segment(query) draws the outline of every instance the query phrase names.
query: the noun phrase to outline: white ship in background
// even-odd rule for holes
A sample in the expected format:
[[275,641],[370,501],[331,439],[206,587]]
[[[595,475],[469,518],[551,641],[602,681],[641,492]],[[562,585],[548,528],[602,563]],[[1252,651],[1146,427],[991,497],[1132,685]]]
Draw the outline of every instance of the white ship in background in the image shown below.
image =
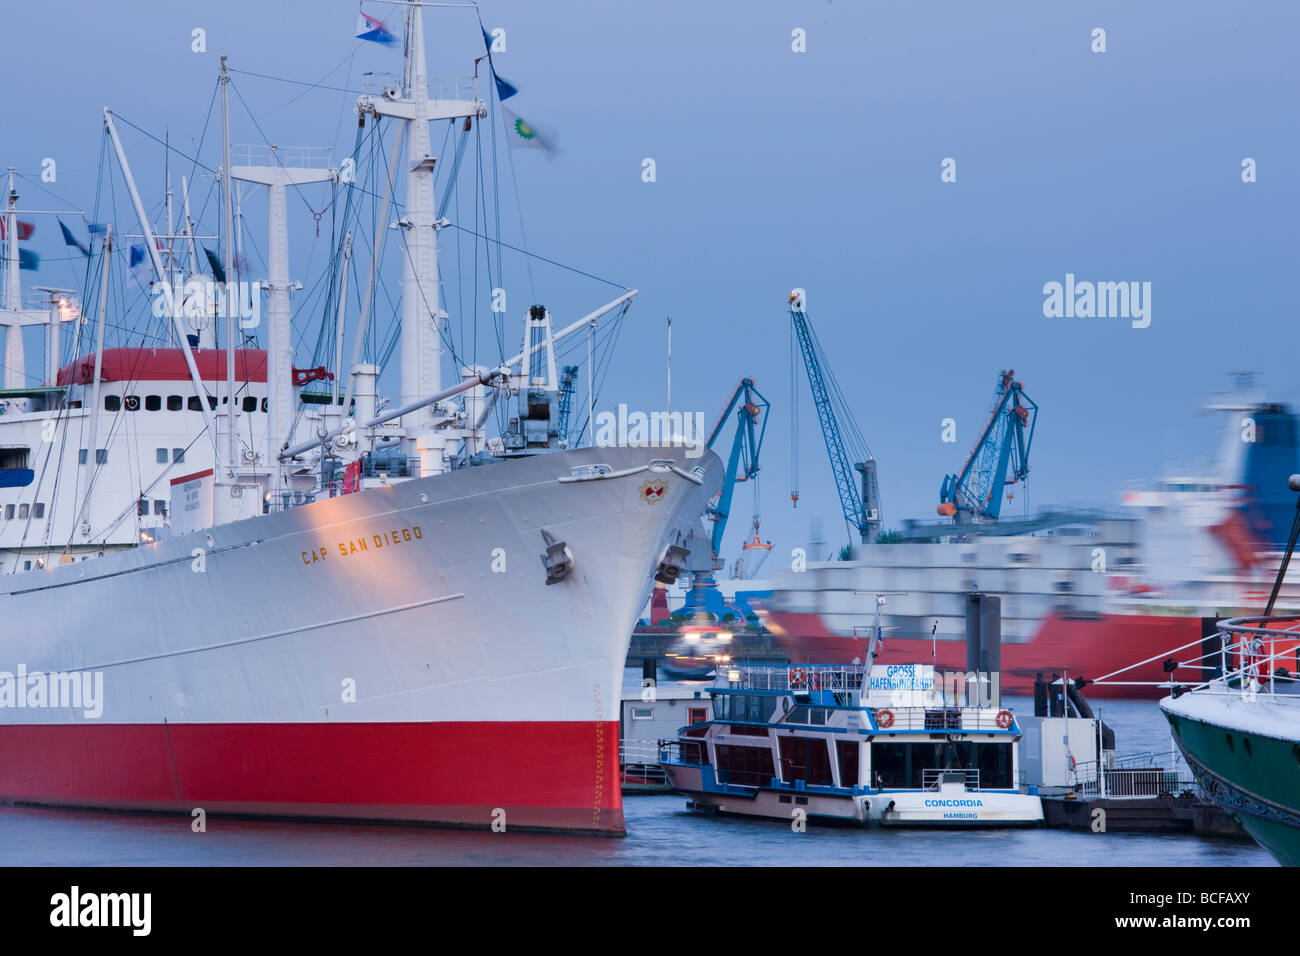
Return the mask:
[[[627,310],[633,290],[557,330],[544,306],[528,308],[521,351],[480,366],[452,348],[438,267],[438,232],[452,225],[435,202],[435,182],[447,190],[467,141],[490,116],[475,76],[449,79],[426,74],[421,3],[407,3],[403,77],[358,100],[357,167],[372,136],[393,143],[391,157],[371,171],[378,216],[352,201],[353,186],[313,152],[261,147],[230,158],[225,60],[222,67],[222,257],[210,267],[218,280],[248,280],[235,245],[233,182],[257,183],[269,192],[268,294],[255,348],[237,327],[249,304],[196,279],[202,271],[187,194],[178,226],[169,200],[165,233],[146,212],[111,110],[104,121],[135,215],[128,229],[110,222],[91,251],[86,289],[21,295],[20,204],[12,171],[8,179],[3,310],[7,360],[0,442],[0,802],[115,809],[221,812],[620,832],[624,829],[617,769],[618,702],[629,633],[655,577],[672,581],[683,563],[678,541],[720,485],[721,465],[711,452],[689,459],[683,447],[568,448],[567,399],[556,378],[557,350],[591,345],[603,317]],[[342,220],[330,276],[334,326],[323,331],[325,364],[295,369],[286,196],[310,183],[329,183]],[[377,397],[381,354],[366,353],[384,234],[391,232],[405,262],[396,335],[401,391],[392,402]],[[132,281],[121,267],[132,238],[144,246],[155,290],[181,279],[187,301],[163,311],[170,328],[130,329],[115,304]],[[349,315],[347,286],[353,231],[378,227],[359,315]],[[46,328],[45,382],[34,388],[25,376],[22,327]],[[458,151],[441,167],[431,149],[430,123],[441,122]],[[441,380],[446,350],[460,378],[449,386]],[[351,320],[351,361],[344,363],[345,322]]]

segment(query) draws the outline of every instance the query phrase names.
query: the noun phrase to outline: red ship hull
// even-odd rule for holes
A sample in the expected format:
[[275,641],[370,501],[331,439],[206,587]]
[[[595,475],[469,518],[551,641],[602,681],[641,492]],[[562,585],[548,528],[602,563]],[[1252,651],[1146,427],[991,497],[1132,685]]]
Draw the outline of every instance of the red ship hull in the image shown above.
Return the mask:
[[[1174,649],[1200,640],[1204,634],[1202,618],[1173,616],[1103,615],[1088,619],[1068,619],[1054,613],[1045,618],[1029,642],[1002,642],[1001,691],[1006,694],[1031,696],[1037,675],[1050,679],[1053,674],[1095,679],[1156,658],[1115,676],[1114,680],[1150,684],[1171,680],[1162,663]],[[830,632],[817,614],[770,612],[769,620],[777,630],[780,645],[793,663],[834,663],[866,658],[867,638],[844,638]],[[933,663],[942,670],[965,670],[965,639],[941,638],[933,643],[930,638],[887,636],[876,659],[876,664]],[[1169,692],[1153,687],[1118,684],[1088,685],[1088,697],[1158,699]],[[1183,669],[1172,676],[1185,681],[1203,679],[1199,670]],[[1180,654],[1183,660],[1198,654]]]
[[98,809],[226,814],[380,821],[395,820],[486,828],[499,821],[509,830],[542,828],[619,835],[626,833],[618,774],[618,722],[527,722],[199,724],[115,724],[8,725],[0,736],[0,789],[7,803]]

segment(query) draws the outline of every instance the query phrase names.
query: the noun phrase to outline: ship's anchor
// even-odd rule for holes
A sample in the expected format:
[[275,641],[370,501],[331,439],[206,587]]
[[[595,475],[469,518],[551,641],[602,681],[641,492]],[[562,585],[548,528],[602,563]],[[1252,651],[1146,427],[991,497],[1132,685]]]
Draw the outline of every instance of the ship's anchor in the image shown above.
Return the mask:
[[547,572],[546,584],[551,585],[564,581],[573,570],[574,564],[572,555],[563,541],[558,541],[544,529],[540,531],[547,546],[546,553],[540,556],[542,562]]

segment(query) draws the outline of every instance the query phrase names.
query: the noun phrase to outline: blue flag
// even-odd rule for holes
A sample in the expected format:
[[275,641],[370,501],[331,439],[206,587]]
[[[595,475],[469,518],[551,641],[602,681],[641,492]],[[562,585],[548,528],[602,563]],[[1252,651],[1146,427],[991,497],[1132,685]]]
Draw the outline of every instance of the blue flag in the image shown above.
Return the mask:
[[396,43],[396,38],[383,22],[360,11],[359,10],[356,38],[386,45],[392,45]]
[[106,225],[102,223],[87,222],[87,227],[88,231],[91,235],[102,234],[106,233]]
[[497,74],[491,57],[492,47],[492,38],[480,20],[480,26],[488,56],[489,65],[496,87],[499,100],[503,101],[517,94],[518,88]]
[[39,255],[31,250],[19,248],[19,266],[20,270],[35,271],[39,269]]
[[76,239],[66,225],[59,218],[58,222],[66,245],[76,247],[86,256],[90,255],[89,250]]

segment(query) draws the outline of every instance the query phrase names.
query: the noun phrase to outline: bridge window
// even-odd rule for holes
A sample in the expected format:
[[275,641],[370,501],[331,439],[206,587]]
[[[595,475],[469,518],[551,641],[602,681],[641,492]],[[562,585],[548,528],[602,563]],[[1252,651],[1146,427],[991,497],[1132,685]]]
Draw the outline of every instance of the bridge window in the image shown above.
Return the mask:
[[648,707],[646,708],[632,708],[632,719],[652,719],[654,711],[652,707]]
[[706,708],[688,708],[688,726],[707,722],[708,718]]
[[260,408],[262,412],[267,412],[269,408],[268,402],[268,398],[264,397],[260,401]]
[[167,411],[179,411],[183,409],[185,404],[182,396],[178,395],[168,395],[166,402]]
[[11,447],[9,448],[0,448],[0,469],[27,469],[31,449],[25,447]]
[[37,502],[32,507],[32,516],[37,519],[43,519],[45,512],[45,503]]
[[258,405],[257,398],[253,396],[245,396],[242,401],[242,411],[248,413],[257,411]]
[[210,395],[207,397],[210,409],[211,410],[216,410],[218,403],[217,397]]
[[155,515],[166,517],[167,513],[167,504],[166,500],[159,499],[153,501]]
[[110,412],[117,412],[121,409],[122,401],[121,396],[115,395],[105,395],[103,401],[104,410]]
[[12,504],[7,504],[4,508],[4,515],[5,519],[13,519],[16,507]]
[[156,463],[163,464],[168,463],[168,450],[165,448],[156,448]]
[[147,411],[159,411],[162,407],[162,398],[158,395],[148,395],[145,399],[145,407]]
[[23,503],[18,506],[18,516],[19,520],[28,518],[29,514],[29,504]]
[[191,411],[202,411],[202,402],[200,398],[196,396],[190,396],[187,401],[187,408]]
[[140,399],[138,395],[129,395],[125,397],[123,406],[127,412],[137,412],[140,408]]
[[176,463],[183,463],[185,459],[185,449],[181,448],[172,448],[172,460]]
[[106,464],[108,460],[107,449],[97,449],[95,456],[96,464]]
[[140,498],[137,503],[137,516],[147,516],[149,513],[149,501],[146,499]]

